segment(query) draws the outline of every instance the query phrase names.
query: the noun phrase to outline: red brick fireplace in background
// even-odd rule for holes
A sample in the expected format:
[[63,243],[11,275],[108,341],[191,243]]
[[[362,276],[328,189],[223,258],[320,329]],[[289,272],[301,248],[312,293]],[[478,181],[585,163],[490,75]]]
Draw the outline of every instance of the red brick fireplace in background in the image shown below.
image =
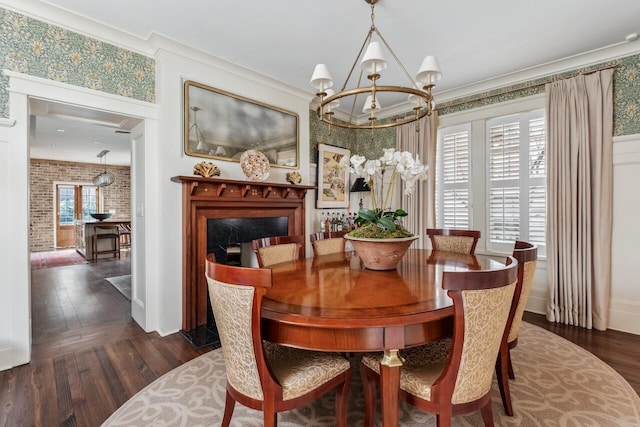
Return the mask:
[[175,176],[172,181],[182,184],[183,231],[182,326],[182,334],[195,345],[199,347],[214,343],[218,336],[212,336],[212,331],[207,329],[208,294],[205,276],[205,257],[207,253],[207,223],[209,219],[234,218],[260,218],[283,217],[288,218],[288,235],[306,235],[305,224],[305,206],[304,201],[307,191],[316,187],[310,186],[247,181],[240,181],[192,176]]

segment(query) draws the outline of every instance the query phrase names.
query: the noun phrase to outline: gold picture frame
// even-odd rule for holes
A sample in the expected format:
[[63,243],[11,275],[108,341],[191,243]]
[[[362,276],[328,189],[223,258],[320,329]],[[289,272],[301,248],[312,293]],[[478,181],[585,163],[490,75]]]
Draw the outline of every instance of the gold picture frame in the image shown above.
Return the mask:
[[184,82],[184,151],[186,155],[229,161],[239,162],[240,157],[246,150],[255,149],[264,153],[272,166],[293,169],[298,169],[300,165],[299,154],[299,116],[292,112],[189,80]]
[[350,150],[343,148],[320,143],[318,144],[317,185],[317,193],[316,208],[349,208],[349,167],[340,168],[340,161],[345,157],[350,158]]

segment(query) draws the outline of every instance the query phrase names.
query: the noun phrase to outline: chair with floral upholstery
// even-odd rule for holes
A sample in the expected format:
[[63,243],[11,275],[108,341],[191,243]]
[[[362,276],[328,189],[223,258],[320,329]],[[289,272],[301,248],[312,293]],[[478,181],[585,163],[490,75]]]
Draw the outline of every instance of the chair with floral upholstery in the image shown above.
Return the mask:
[[347,231],[330,231],[326,232],[318,232],[310,234],[310,239],[315,256],[325,255],[329,254],[345,252],[346,240],[342,237],[349,232]]
[[[405,359],[400,374],[400,399],[420,409],[436,414],[437,426],[450,426],[453,415],[469,412],[480,409],[485,426],[493,426],[493,415],[491,403],[491,393],[493,374],[497,355],[501,345],[517,279],[517,265],[513,257],[508,257],[505,267],[497,270],[457,272],[443,272],[442,285],[453,301],[454,315],[453,334],[449,350],[449,344],[445,339],[434,345],[403,350],[399,353]],[[364,355],[360,364],[365,397],[365,426],[373,426],[376,405],[375,390],[379,378],[381,355]]]
[[252,245],[255,252],[260,267],[268,267],[272,265],[284,262],[296,260],[300,258],[301,250],[304,243],[304,236],[300,235],[293,235],[289,236],[280,236],[260,238],[252,241]]
[[476,245],[482,233],[478,230],[446,229],[427,229],[426,233],[429,237],[431,241],[432,249],[441,251],[445,251],[473,255],[475,252]]
[[261,314],[262,298],[272,283],[271,269],[237,267],[216,263],[212,255],[206,258],[206,275],[211,303],[220,338],[225,363],[227,383],[225,409],[221,426],[229,426],[236,402],[253,409],[264,411],[264,426],[277,426],[277,413],[309,404],[332,390],[336,390],[335,409],[338,426],[346,426],[349,390],[352,371],[349,362],[339,354],[295,349],[263,341],[261,331]]
[[509,378],[515,379],[510,350],[517,345],[518,335],[529,294],[532,287],[537,261],[537,246],[528,242],[516,241],[513,252],[513,256],[518,262],[518,279],[515,290],[511,309],[507,323],[504,339],[507,343],[501,347],[496,364],[496,372],[502,400],[505,411],[509,416],[513,416],[513,411],[509,388]]

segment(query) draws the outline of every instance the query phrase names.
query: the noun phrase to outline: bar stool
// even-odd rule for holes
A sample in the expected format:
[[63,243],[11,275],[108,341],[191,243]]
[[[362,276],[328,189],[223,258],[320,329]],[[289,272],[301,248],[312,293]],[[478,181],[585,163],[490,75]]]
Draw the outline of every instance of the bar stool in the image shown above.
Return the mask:
[[130,248],[131,244],[131,227],[130,223],[122,223],[117,227],[119,227],[120,241],[120,246],[126,248]]
[[[92,261],[98,261],[98,254],[113,254],[114,258],[116,257],[120,258],[120,242],[119,225],[96,225],[94,228],[94,233],[92,237]],[[107,249],[98,250],[99,245],[99,241],[110,241]]]

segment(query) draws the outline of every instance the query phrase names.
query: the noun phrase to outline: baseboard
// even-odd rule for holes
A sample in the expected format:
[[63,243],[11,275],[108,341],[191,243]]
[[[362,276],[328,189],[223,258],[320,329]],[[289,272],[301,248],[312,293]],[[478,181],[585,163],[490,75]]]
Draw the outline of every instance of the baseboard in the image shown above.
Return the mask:
[[[611,300],[611,306],[608,325],[608,329],[639,335],[640,335],[640,303],[618,300]],[[546,290],[533,288],[531,291],[526,307],[526,311],[538,314],[546,315]]]
[[640,303],[627,301],[617,299],[619,300],[612,300],[608,328],[614,330],[640,335]]

